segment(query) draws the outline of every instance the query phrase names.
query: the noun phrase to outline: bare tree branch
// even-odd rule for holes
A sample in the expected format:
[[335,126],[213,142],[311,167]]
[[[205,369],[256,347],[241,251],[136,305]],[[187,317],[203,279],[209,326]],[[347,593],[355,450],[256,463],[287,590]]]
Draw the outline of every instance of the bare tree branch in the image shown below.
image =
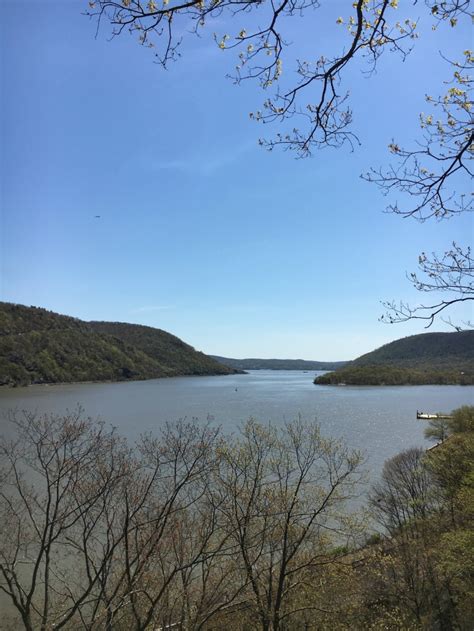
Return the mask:
[[[392,323],[403,322],[413,319],[423,320],[427,323],[425,328],[429,328],[438,316],[456,304],[474,302],[474,260],[472,256],[470,246],[464,249],[453,241],[451,249],[447,251],[440,257],[434,253],[430,257],[423,252],[419,257],[419,273],[410,273],[407,277],[416,290],[423,292],[440,294],[447,297],[427,304],[423,304],[413,307],[405,303],[388,302],[382,303],[388,311],[381,317],[381,321]],[[469,321],[463,324],[468,328],[473,326]],[[462,329],[462,325],[452,325],[458,330]]]

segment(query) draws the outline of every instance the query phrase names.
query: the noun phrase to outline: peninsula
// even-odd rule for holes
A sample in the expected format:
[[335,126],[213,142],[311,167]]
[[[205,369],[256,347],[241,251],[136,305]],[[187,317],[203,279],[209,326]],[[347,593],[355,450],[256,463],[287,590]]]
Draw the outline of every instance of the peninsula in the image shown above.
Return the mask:
[[474,385],[474,331],[467,330],[459,332],[449,332],[427,333],[407,337],[394,341],[360,357],[338,369],[315,378],[314,383],[318,385],[324,384],[333,385],[426,385],[430,384],[449,385]]

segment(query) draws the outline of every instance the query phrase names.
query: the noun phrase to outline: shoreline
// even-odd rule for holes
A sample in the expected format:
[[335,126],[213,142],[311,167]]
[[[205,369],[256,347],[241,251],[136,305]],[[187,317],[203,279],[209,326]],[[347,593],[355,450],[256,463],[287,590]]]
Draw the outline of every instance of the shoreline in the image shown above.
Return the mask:
[[216,377],[221,376],[225,377],[229,376],[233,376],[241,374],[249,374],[245,371],[238,371],[231,373],[203,373],[199,374],[191,373],[171,375],[165,375],[147,378],[107,380],[95,380],[77,381],[55,382],[46,382],[23,384],[0,384],[0,391],[4,389],[16,390],[21,389],[26,389],[32,387],[50,387],[72,385],[112,384],[127,383],[142,382],[163,379],[186,377]]

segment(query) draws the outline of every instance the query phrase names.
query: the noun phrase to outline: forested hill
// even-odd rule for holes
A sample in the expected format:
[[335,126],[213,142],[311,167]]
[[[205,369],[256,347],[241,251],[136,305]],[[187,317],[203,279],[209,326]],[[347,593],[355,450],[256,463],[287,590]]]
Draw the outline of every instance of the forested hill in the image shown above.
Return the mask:
[[221,363],[230,367],[242,370],[258,370],[262,369],[271,370],[335,370],[348,362],[326,362],[295,359],[261,359],[253,358],[237,359],[211,355],[212,358]]
[[462,332],[427,333],[406,337],[387,344],[354,360],[353,365],[376,365],[380,364],[391,365],[415,366],[425,362],[434,362],[438,365],[449,365],[455,362],[474,361],[474,331],[460,331]]
[[337,370],[314,379],[316,384],[338,384],[342,383],[356,385],[403,384],[474,384],[474,331],[462,331],[445,333],[425,333],[396,340],[360,357]]
[[175,336],[162,330],[146,326],[116,322],[90,322],[89,324],[96,332],[114,336],[160,362],[166,361],[166,366],[179,374],[197,375],[214,374],[218,373],[222,374],[238,372],[232,367],[224,366],[210,356],[198,351]]
[[98,322],[90,323],[39,308],[0,302],[0,385],[27,385],[33,383],[49,383],[95,381],[116,381],[134,379],[143,379],[182,375],[197,375],[230,374],[237,371],[220,364],[202,353],[196,351],[176,337],[162,330],[130,324]]

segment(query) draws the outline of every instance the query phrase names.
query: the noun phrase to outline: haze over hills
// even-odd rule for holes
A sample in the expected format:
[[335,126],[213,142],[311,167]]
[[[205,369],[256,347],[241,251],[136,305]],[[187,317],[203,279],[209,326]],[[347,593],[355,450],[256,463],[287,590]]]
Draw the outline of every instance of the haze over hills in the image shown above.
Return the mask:
[[0,385],[26,385],[34,383],[50,383],[96,381],[117,381],[185,375],[211,375],[236,373],[235,369],[224,366],[165,331],[131,324],[83,321],[39,308],[0,302]]
[[258,370],[262,369],[273,370],[334,370],[348,363],[343,361],[335,362],[326,362],[296,359],[267,359],[249,358],[241,359],[229,358],[213,355],[211,355],[212,358],[225,365],[236,369],[245,370]]
[[316,384],[380,385],[425,384],[455,384],[466,385],[474,383],[474,331],[468,331],[441,333],[427,333],[411,336],[394,341],[360,357],[333,372],[328,373],[315,379]]

